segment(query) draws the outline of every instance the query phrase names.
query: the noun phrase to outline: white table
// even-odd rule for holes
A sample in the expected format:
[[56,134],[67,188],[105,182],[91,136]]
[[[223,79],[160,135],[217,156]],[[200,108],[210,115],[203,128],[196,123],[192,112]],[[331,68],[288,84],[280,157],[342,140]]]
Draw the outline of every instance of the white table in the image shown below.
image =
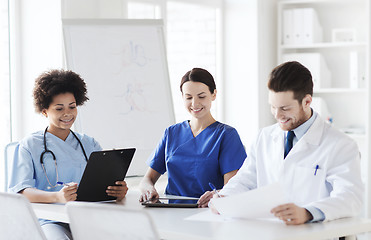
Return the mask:
[[[122,203],[98,203],[101,204],[115,204],[120,207],[135,209],[142,209],[150,214],[154,221],[162,238],[165,239],[193,239],[197,240],[224,239],[239,239],[290,240],[296,240],[300,239],[304,240],[327,239],[343,236],[355,235],[361,233],[371,231],[371,219],[351,218],[346,218],[323,223],[313,223],[296,226],[287,226],[283,223],[278,221],[258,220],[239,220],[223,222],[208,221],[195,221],[185,220],[185,218],[203,211],[210,211],[207,209],[200,209],[194,208],[190,209],[180,208],[149,208],[143,207],[138,201],[140,192],[130,191]],[[68,217],[63,204],[41,204],[33,203],[32,205],[35,212],[38,217],[65,222],[69,222]]]

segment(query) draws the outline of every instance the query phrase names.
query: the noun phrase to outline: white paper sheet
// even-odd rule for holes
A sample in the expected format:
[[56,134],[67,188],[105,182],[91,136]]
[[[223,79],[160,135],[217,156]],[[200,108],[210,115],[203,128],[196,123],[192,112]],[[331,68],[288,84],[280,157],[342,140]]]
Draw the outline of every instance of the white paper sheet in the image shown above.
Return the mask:
[[212,213],[210,209],[208,209],[206,210],[201,212],[190,216],[186,218],[185,219],[185,220],[196,221],[217,222],[227,222],[234,221],[235,219],[228,217],[223,216],[218,214]]
[[271,218],[275,216],[270,213],[271,209],[282,204],[289,203],[285,197],[284,191],[282,187],[278,182],[273,184],[262,187],[243,193],[229,196],[221,198],[216,198],[212,199],[212,202],[219,213],[223,216],[242,218]]

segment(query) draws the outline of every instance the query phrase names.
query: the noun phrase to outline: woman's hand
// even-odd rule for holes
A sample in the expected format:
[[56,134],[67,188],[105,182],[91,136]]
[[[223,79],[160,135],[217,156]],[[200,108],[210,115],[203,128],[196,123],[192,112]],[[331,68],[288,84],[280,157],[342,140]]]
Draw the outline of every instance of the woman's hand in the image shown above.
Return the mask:
[[198,207],[200,208],[204,208],[208,207],[208,204],[209,202],[213,197],[214,192],[210,191],[206,191],[199,199],[197,203],[198,203]]
[[77,192],[77,183],[75,183],[71,182],[71,183],[66,184],[61,190],[57,192],[57,202],[61,203],[65,203],[69,201],[75,201],[77,197],[76,190]]
[[116,197],[116,201],[120,201],[126,196],[128,189],[127,185],[125,181],[116,181],[115,184],[117,185],[113,186],[108,186],[106,192],[109,196]]
[[[220,214],[218,211],[215,207],[212,200],[210,198],[210,200],[208,205],[211,210],[214,214]],[[213,194],[213,198],[226,197],[223,195],[217,194]]]
[[157,191],[154,186],[156,182],[161,175],[160,173],[149,167],[139,186],[141,193],[139,200],[141,202],[151,199],[159,198],[159,195]]
[[141,202],[152,199],[159,198],[159,195],[157,191],[154,187],[155,186],[153,186],[148,189],[141,189],[142,194],[141,195],[139,201]]

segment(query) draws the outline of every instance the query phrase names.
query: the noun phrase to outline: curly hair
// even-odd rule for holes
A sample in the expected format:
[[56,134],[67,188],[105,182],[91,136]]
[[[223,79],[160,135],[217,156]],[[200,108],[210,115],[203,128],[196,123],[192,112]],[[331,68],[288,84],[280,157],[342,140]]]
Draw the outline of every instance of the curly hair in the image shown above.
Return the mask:
[[87,96],[87,90],[86,85],[83,79],[79,75],[72,71],[66,70],[58,70],[54,70],[46,71],[36,78],[34,87],[33,92],[34,103],[36,112],[41,113],[43,109],[48,109],[52,101],[54,96],[65,93],[72,93],[75,98],[77,106],[83,105],[89,99]]

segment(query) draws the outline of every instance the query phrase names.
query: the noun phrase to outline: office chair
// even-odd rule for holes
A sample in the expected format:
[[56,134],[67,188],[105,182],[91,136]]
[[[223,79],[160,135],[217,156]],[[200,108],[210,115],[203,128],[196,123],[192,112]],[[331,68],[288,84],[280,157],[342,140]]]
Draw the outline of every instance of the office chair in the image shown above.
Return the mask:
[[20,194],[0,192],[0,239],[18,239],[41,240],[47,240],[44,234],[33,210],[30,203],[26,197]]
[[89,240],[100,239],[121,240],[125,239],[136,240],[160,240],[159,236],[151,218],[148,213],[142,210],[127,209],[120,205],[105,203],[67,202],[66,206],[70,222],[70,226],[74,240]]
[[9,174],[11,173],[12,163],[14,157],[14,153],[18,142],[11,142],[5,146],[4,153],[4,166],[3,164],[4,170],[3,168],[4,174],[4,191],[7,192],[8,188],[8,184]]

